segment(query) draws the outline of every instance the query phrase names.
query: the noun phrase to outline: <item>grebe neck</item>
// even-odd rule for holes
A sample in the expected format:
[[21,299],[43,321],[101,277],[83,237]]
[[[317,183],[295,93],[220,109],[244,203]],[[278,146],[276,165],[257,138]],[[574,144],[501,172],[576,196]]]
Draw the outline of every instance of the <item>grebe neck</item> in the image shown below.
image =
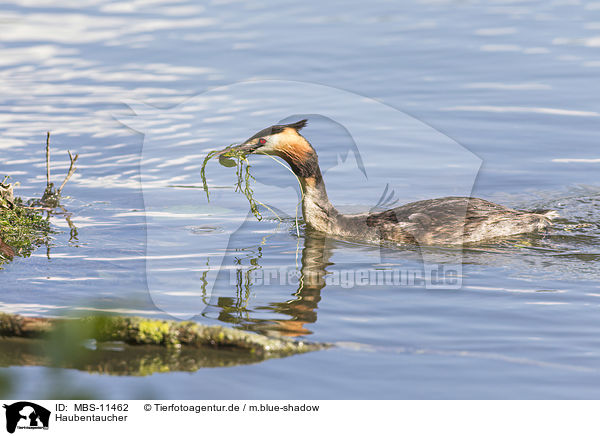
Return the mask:
[[295,134],[289,142],[282,139],[272,154],[276,155],[284,160],[299,179],[303,196],[302,209],[305,222],[311,227],[322,232],[329,232],[337,222],[339,214],[329,200],[319,165],[317,153],[309,142],[303,137]]
[[302,209],[305,222],[311,227],[322,232],[329,232],[337,221],[339,214],[328,198],[324,181],[318,166],[317,171],[313,174],[307,177],[298,176],[300,181],[303,193]]

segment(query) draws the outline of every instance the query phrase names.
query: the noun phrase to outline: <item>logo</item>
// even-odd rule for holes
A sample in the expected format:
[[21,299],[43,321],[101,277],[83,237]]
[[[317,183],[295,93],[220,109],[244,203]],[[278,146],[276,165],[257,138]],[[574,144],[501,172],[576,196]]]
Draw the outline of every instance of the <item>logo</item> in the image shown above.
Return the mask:
[[51,412],[43,407],[31,402],[21,401],[23,402],[17,402],[10,405],[2,405],[6,410],[6,428],[9,433],[14,433],[16,429],[48,429],[49,421]]
[[[239,143],[261,129],[308,119],[309,125],[303,132],[311,143],[319,147],[319,164],[329,181],[335,180],[328,189],[333,204],[341,205],[349,212],[383,212],[397,205],[425,199],[452,196],[469,197],[482,161],[451,138],[406,113],[369,98],[336,88],[311,83],[273,80],[256,80],[215,88],[186,100],[171,108],[159,108],[132,101],[127,102],[133,112],[115,114],[115,118],[143,135],[140,163],[140,178],[145,210],[131,212],[145,216],[146,226],[146,280],[149,293],[156,307],[176,318],[187,319],[207,312],[227,289],[227,271],[242,271],[241,262],[233,258],[240,246],[238,241],[249,242],[237,232],[244,226],[255,234],[273,234],[280,231],[279,222],[289,225],[296,236],[300,234],[301,203],[303,198],[297,179],[266,156],[252,158],[252,175],[247,175],[253,196],[272,210],[276,207],[278,220],[265,220],[258,227],[248,199],[234,189],[225,189],[243,174],[209,165],[206,173],[211,186],[210,203],[203,189],[202,163],[210,150],[221,150],[229,144]],[[426,288],[458,289],[461,285],[462,250],[447,252],[427,247],[427,230],[431,220],[422,213],[411,213],[404,228],[419,247],[415,268],[422,270]],[[373,263],[391,265],[399,261],[383,242],[378,253],[373,253]],[[361,270],[352,273],[352,283],[363,283]],[[438,266],[452,275],[439,277]],[[240,252],[248,253],[256,249],[243,245]],[[394,165],[381,165],[382,158]],[[255,269],[257,265],[249,265],[247,271]],[[373,143],[377,144],[377,152],[373,152]]]

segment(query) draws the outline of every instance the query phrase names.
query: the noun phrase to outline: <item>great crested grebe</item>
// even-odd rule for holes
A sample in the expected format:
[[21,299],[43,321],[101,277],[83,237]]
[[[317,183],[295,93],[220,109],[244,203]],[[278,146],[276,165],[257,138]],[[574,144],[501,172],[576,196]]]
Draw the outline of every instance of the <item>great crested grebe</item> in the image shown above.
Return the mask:
[[382,212],[355,214],[349,215],[338,212],[329,200],[315,150],[299,132],[308,123],[306,119],[294,123],[282,125],[274,125],[260,131],[241,144],[226,148],[221,154],[234,151],[239,154],[265,154],[279,157],[287,163],[300,181],[303,194],[302,209],[306,225],[332,236],[370,242],[390,242],[400,244],[453,245],[474,242],[543,230],[547,227],[554,212],[545,211],[540,213],[518,211],[479,198],[461,197],[446,197],[414,202]]

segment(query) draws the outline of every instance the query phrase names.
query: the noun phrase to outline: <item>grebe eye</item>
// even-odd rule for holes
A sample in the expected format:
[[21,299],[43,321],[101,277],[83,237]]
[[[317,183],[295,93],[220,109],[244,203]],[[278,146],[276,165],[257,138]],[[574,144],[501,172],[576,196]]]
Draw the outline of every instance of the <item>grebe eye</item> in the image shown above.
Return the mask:
[[258,142],[261,144],[265,144],[267,142],[265,138],[260,138]]

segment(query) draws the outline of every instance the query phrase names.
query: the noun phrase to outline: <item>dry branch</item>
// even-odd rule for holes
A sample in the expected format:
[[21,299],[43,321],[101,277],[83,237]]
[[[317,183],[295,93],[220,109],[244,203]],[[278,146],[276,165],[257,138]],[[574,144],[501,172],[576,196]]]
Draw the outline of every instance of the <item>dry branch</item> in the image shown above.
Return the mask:
[[62,190],[68,181],[72,176],[76,170],[77,168],[74,166],[79,156],[77,153],[74,157],[69,150],[68,151],[69,156],[70,160],[70,166],[67,174],[63,182],[57,191],[57,195],[61,195]]

